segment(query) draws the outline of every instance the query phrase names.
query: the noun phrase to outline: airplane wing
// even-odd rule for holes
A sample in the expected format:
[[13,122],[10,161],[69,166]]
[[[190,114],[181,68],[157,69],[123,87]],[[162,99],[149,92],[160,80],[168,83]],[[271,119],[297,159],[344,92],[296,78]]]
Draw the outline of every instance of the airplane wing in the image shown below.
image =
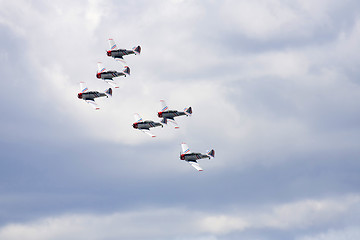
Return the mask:
[[135,122],[139,122],[143,121],[143,120],[139,114],[137,113],[135,113],[134,116]]
[[126,61],[122,58],[116,58],[115,60],[124,66],[127,65]]
[[118,49],[116,44],[114,40],[113,39],[109,39],[108,42],[109,42],[110,50],[117,50]]
[[83,93],[88,91],[88,89],[85,84],[85,82],[80,82],[80,91]]
[[100,109],[96,103],[93,99],[89,99],[85,100],[85,101],[96,110],[99,110]]
[[107,80],[103,80],[115,88],[119,88],[119,87],[115,81],[110,79],[105,79]]
[[173,124],[175,129],[178,129],[179,127],[176,121],[172,119],[167,119],[167,122],[169,122]]
[[186,154],[191,153],[191,152],[187,144],[185,143],[181,143],[182,151],[183,154]]
[[144,129],[140,129],[142,132],[152,137],[157,137],[149,131],[150,130]]
[[98,73],[102,73],[102,72],[106,71],[106,69],[103,65],[102,62],[99,62],[97,63],[98,67]]
[[198,163],[193,161],[189,161],[188,163],[197,170],[199,171],[203,171],[203,170]]
[[161,112],[163,112],[168,110],[168,106],[167,106],[165,101],[164,100],[160,100],[161,104],[162,107]]

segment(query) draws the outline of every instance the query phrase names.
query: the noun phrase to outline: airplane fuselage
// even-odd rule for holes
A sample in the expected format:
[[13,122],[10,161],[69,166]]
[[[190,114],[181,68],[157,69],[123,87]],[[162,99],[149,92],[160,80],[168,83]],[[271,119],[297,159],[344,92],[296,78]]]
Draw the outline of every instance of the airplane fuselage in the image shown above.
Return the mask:
[[83,93],[79,93],[78,96],[79,99],[87,100],[88,99],[95,99],[95,98],[107,96],[105,93],[101,93],[96,91],[90,91]]
[[195,161],[201,159],[207,158],[210,159],[210,156],[204,154],[198,153],[190,153],[186,154],[181,154],[180,157],[181,160],[190,161]]
[[106,72],[98,73],[97,72],[96,77],[100,79],[100,78],[103,79],[114,79],[112,78],[124,75],[127,76],[124,73],[115,71],[108,71]]
[[119,50],[112,50],[107,51],[107,55],[114,58],[121,58],[125,55],[133,54],[135,52],[131,50],[121,49],[117,49]]
[[163,125],[157,122],[151,121],[144,121],[142,122],[138,122],[133,124],[133,128],[138,129],[148,129],[159,126],[161,126]]
[[163,118],[174,119],[174,117],[185,115],[186,115],[185,112],[180,112],[176,110],[169,110],[171,111],[158,112],[158,117]]

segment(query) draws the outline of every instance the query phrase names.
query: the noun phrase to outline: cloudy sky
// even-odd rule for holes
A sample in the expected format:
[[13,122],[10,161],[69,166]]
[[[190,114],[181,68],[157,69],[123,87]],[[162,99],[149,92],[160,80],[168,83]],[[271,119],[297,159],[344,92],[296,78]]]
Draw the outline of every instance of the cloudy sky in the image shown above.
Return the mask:
[[[108,0],[70,1],[0,1],[0,67],[1,73],[0,164],[0,240],[80,240],[166,240],[191,240],[286,239],[307,240],[360,239],[360,234],[360,112],[360,2],[355,0],[254,0],[198,1],[192,0],[112,1]],[[109,86],[95,77],[99,60],[109,69],[121,70],[121,64],[106,56],[107,38],[114,38],[120,48],[142,47],[141,55],[126,57],[132,76],[116,80],[120,85],[111,99],[97,99],[101,109],[97,112],[77,98],[80,81],[85,81],[90,89],[102,91]],[[144,119],[158,120],[157,113],[160,109],[160,99],[165,99],[171,109],[193,108],[193,116],[179,118],[180,129],[153,129],[158,138],[153,139],[131,127],[134,112],[140,113]],[[199,162],[206,171],[198,172],[186,163],[179,160],[180,142],[187,142],[192,151],[204,152],[213,147],[216,151],[216,158]]]

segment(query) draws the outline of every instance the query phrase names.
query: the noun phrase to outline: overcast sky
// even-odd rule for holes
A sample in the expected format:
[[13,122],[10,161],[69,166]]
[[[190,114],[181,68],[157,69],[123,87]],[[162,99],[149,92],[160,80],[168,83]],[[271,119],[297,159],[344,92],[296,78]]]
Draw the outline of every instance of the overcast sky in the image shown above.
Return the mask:
[[[0,240],[7,240],[116,240],[235,240],[276,239],[317,240],[360,239],[360,79],[360,2],[355,0],[257,0],[197,1],[193,0],[111,1],[10,1],[0,0],[0,67],[1,73],[0,164]],[[114,90],[112,99],[96,99],[101,109],[97,112],[77,97],[80,81],[85,81],[91,90],[103,91],[110,86],[96,78],[97,62],[101,61],[108,69],[121,70],[123,66],[106,56],[107,38],[113,38],[120,48],[142,47],[141,55],[126,57],[132,76],[116,79],[121,88]],[[193,108],[193,116],[178,118],[179,130],[169,126],[152,130],[158,136],[154,139],[132,128],[133,113],[139,113],[143,118],[159,121],[160,99],[165,99],[170,109]],[[205,171],[199,173],[187,163],[179,160],[180,142],[186,142],[192,151],[201,152],[214,148],[216,153],[215,159],[198,161]]]

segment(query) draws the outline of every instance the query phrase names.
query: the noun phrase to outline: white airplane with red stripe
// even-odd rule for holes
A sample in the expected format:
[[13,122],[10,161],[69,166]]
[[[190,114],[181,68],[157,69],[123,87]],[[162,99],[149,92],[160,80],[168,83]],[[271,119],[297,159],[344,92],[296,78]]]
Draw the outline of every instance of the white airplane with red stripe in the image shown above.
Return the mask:
[[180,155],[180,159],[185,161],[187,162],[198,171],[203,171],[203,170],[197,162],[197,160],[206,158],[211,159],[209,158],[214,158],[215,154],[215,152],[213,149],[209,151],[205,154],[199,153],[195,153],[191,152],[187,144],[186,143],[182,143],[181,145],[182,149],[182,153]]
[[118,48],[114,40],[112,39],[107,40],[109,41],[110,50],[107,51],[107,56],[112,57],[116,60],[122,62],[120,63],[126,64],[125,59],[124,61],[123,56],[131,54],[139,55],[141,51],[141,47],[140,46],[134,47],[130,50],[124,49],[118,49]]
[[113,78],[121,76],[127,77],[126,76],[130,75],[130,68],[127,66],[125,66],[121,73],[113,70],[108,70],[108,72],[101,62],[98,62],[98,70],[96,76],[99,79],[101,79],[108,83],[115,88],[119,88],[119,87],[113,79]]
[[149,120],[145,120],[145,122],[138,113],[134,113],[135,123],[133,123],[133,128],[137,129],[147,134],[152,137],[156,137],[155,135],[150,132],[150,128],[158,127],[159,126],[163,127],[164,126],[160,123]]
[[84,82],[80,82],[80,87],[81,91],[82,92],[78,93],[78,98],[83,100],[86,102],[96,110],[98,110],[100,109],[96,103],[95,100],[95,98],[102,97],[107,97],[112,96],[112,89],[110,88],[105,90],[105,92],[103,93],[96,91],[88,91],[88,88],[86,87]]
[[187,116],[191,116],[192,114],[192,108],[190,107],[184,109],[184,111],[170,110],[169,109],[165,101],[164,100],[160,100],[162,107],[161,111],[157,113],[159,118],[163,118],[161,121],[162,123],[167,124],[168,122],[172,123],[175,127],[176,129],[180,127],[178,125],[174,118],[180,116],[186,115]]

